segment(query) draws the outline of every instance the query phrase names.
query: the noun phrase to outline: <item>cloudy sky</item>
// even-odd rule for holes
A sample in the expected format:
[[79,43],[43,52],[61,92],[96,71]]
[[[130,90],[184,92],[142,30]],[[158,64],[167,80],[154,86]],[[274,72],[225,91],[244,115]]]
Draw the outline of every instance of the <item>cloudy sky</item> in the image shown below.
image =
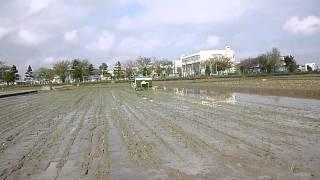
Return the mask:
[[116,60],[124,61],[139,56],[155,56],[161,58],[176,59],[182,54],[186,54],[205,49],[223,49],[227,44],[236,51],[237,60],[248,57],[253,57],[274,47],[278,47],[284,55],[289,54],[294,55],[299,63],[310,62],[320,63],[320,0],[195,0],[62,0],[0,0],[0,59],[8,64],[16,64],[20,72],[25,70],[29,64],[35,69],[41,67],[49,67],[55,62],[61,59],[88,58],[95,66],[105,61],[112,66]]

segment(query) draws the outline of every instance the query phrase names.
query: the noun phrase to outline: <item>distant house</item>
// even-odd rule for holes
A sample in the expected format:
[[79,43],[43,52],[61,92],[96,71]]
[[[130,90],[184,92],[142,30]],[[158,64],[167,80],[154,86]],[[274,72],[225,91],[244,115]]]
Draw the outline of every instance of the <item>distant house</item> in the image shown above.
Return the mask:
[[[111,77],[114,77],[114,71],[112,70],[108,70],[108,75],[109,73]],[[109,77],[108,79],[110,79]]]
[[101,80],[101,76],[99,75],[100,71],[99,69],[93,69],[92,76],[91,74],[88,78],[89,81],[93,82]]
[[178,59],[178,60],[173,61],[173,72],[174,76],[177,76],[178,77],[182,75],[182,60]]
[[61,78],[60,80],[60,76],[56,75],[55,75],[52,81],[52,83],[56,83],[57,84],[62,83]]
[[284,62],[285,56],[281,56],[280,58],[280,62],[279,66],[275,69],[275,72],[287,72],[288,71],[286,65],[285,60]]
[[316,63],[308,63],[300,65],[299,65],[298,69],[303,72],[304,72],[308,71],[308,67],[311,71],[317,71],[318,69],[318,67]]
[[92,82],[99,81],[100,79],[99,75],[91,75],[88,80]]

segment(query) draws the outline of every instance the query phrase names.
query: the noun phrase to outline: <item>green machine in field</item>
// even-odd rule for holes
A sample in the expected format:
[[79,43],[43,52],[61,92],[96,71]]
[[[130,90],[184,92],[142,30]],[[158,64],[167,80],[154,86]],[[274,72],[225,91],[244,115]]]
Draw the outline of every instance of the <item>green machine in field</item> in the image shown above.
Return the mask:
[[135,77],[132,82],[131,84],[132,88],[134,88],[136,90],[148,89],[148,88],[152,87],[152,78],[150,77]]

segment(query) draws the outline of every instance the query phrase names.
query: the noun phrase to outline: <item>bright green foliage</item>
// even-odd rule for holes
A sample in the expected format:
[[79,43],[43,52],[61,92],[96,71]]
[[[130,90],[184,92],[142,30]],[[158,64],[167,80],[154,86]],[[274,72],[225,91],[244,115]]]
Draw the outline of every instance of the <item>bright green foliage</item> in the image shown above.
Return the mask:
[[3,79],[7,84],[8,86],[11,82],[13,84],[19,76],[17,73],[18,73],[18,71],[15,65],[14,65],[10,68],[11,69],[4,72],[3,73]]
[[61,81],[62,81],[64,84],[68,75],[68,70],[70,62],[67,60],[63,60],[61,61],[57,62],[59,63],[54,64],[53,71],[54,69],[55,74],[59,76]]
[[10,83],[14,83],[15,81],[15,74],[12,72],[10,71],[6,71],[8,72],[4,72],[4,80],[7,84],[8,86]]
[[147,67],[144,67],[143,70],[143,76],[146,76],[148,74],[148,70]]
[[152,80],[136,80],[136,87],[138,88],[142,88],[142,84],[141,86],[142,81],[144,81],[149,83],[149,87],[152,87]]

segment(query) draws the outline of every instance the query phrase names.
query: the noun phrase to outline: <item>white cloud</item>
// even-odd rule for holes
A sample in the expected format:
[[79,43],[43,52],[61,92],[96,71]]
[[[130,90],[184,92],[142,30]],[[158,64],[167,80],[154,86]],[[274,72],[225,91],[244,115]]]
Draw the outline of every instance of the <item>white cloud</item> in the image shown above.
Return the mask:
[[31,0],[30,6],[27,14],[29,15],[39,12],[44,9],[48,7],[53,0]]
[[[40,55],[36,57],[31,57],[24,60],[23,63],[23,67],[26,68],[27,68],[28,65],[31,65],[34,71],[41,67],[47,67],[52,68],[55,63],[61,60],[63,60],[68,59],[68,58],[61,56],[50,56]],[[20,69],[19,66],[18,69]]]
[[86,49],[90,51],[97,52],[104,52],[104,53],[110,50],[114,47],[115,41],[115,36],[112,34],[108,32],[103,32],[98,38],[96,41],[86,46]]
[[130,30],[134,28],[152,27],[155,25],[166,25],[205,24],[213,22],[220,22],[224,23],[239,17],[242,15],[255,4],[251,1],[247,0],[229,0],[221,1],[203,0],[200,2],[197,0],[177,0],[173,1],[169,0],[156,1],[144,0],[139,0],[138,2],[143,8],[145,10],[135,16],[124,16],[119,22],[117,26],[120,29],[128,29]]
[[209,35],[207,38],[207,42],[209,47],[214,47],[220,44],[220,42],[221,38],[218,36],[213,35]]
[[320,31],[320,18],[315,16],[308,16],[304,18],[299,19],[297,16],[293,16],[295,17],[292,17],[286,21],[283,27],[284,30],[292,34],[312,35]]
[[197,34],[195,33],[186,33],[188,34],[184,34],[176,36],[175,35],[176,39],[170,39],[173,41],[172,44],[177,47],[189,46],[193,44],[197,38]]
[[125,16],[126,17],[122,17],[119,21],[117,25],[117,28],[125,30],[132,30],[136,28],[138,26],[139,26],[140,23],[137,22],[129,17]]
[[134,37],[127,37],[123,38],[117,47],[117,52],[119,53],[123,53],[124,51],[127,55],[128,56],[139,56],[146,55],[156,50],[162,46],[163,45],[165,45],[159,39],[145,36],[147,37],[138,37],[140,38]]
[[18,44],[21,44],[27,46],[36,46],[44,40],[44,38],[38,35],[37,35],[34,33],[24,29],[20,29],[17,35],[16,40]]
[[64,39],[67,41],[73,41],[77,39],[78,35],[78,31],[76,30],[72,30],[74,31],[66,32],[64,35]]
[[[50,64],[54,59],[49,57],[57,57],[64,56],[68,58],[81,57],[89,58],[94,63],[102,58],[112,61],[113,57],[130,58],[140,55],[174,58],[182,53],[186,53],[211,47],[215,48],[228,41],[232,47],[241,47],[237,51],[240,55],[246,48],[264,50],[275,41],[282,41],[281,46],[291,46],[293,39],[283,41],[282,36],[285,32],[276,31],[279,27],[275,18],[294,13],[304,14],[316,8],[316,0],[305,2],[285,0],[274,6],[275,0],[227,0],[223,1],[213,0],[123,0],[112,1],[106,0],[4,0],[0,6],[0,54],[13,64],[24,64],[27,58],[33,60],[34,65]],[[297,19],[293,22],[305,23],[295,25],[291,30],[296,28],[300,29],[290,33],[300,34],[305,31],[309,34],[316,33],[315,27],[309,24],[316,24],[319,17]],[[273,33],[268,34],[268,43],[261,42],[267,37],[257,36],[261,31],[261,24],[274,29]],[[309,38],[300,41],[316,48],[320,46],[314,38],[311,44]],[[255,38],[251,45],[239,45],[244,40]],[[283,11],[289,2],[293,10]],[[235,34],[245,35],[241,40],[234,38]],[[299,5],[306,5],[313,8],[303,8]],[[245,22],[250,22],[250,28],[243,28],[249,25]],[[306,28],[307,24],[313,28]],[[253,14],[258,15],[253,18]],[[109,30],[103,33],[105,29]]]

